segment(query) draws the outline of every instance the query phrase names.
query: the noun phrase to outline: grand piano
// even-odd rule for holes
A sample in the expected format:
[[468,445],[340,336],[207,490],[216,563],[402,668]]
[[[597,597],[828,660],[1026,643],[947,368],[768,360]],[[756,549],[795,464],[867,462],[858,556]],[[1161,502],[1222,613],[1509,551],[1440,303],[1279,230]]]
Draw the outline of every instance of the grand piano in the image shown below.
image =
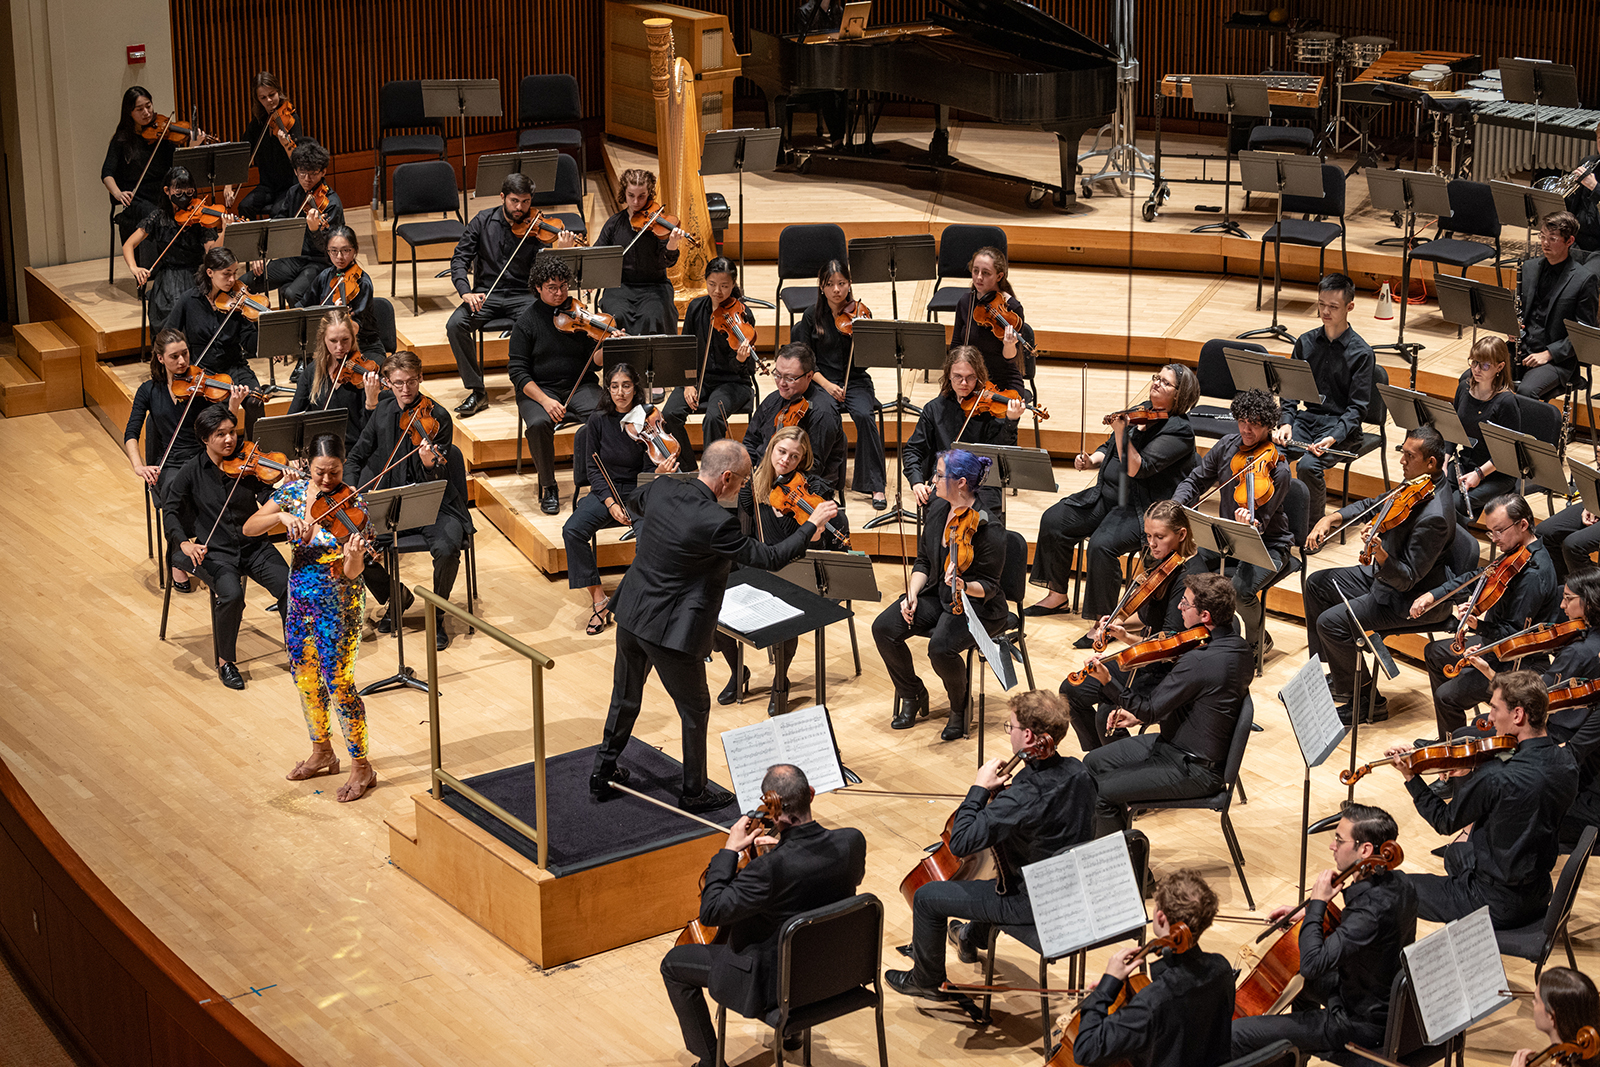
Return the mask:
[[[874,165],[962,172],[1029,187],[1031,204],[1049,194],[1061,208],[1075,201],[1075,177],[1081,136],[1108,123],[1116,107],[1117,54],[1028,3],[1017,0],[937,0],[930,24],[869,29],[863,38],[778,36],[751,30],[751,54],[743,60],[743,73],[767,93],[770,123],[782,118],[785,99],[799,91],[852,90],[876,100],[889,93],[936,104],[935,130],[926,155],[912,160],[876,159]],[[1061,179],[1059,186],[962,164],[949,155],[948,119],[953,108],[1006,124],[1028,125],[1057,134]],[[843,151],[871,156],[871,117],[863,123],[866,141]]]

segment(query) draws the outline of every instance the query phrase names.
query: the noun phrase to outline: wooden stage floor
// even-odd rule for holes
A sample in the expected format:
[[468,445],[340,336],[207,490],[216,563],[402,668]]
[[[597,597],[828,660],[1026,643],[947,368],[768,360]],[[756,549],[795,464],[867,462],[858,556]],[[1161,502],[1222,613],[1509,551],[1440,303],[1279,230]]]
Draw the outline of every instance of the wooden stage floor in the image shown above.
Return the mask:
[[[145,924],[224,995],[273,987],[232,1002],[304,1064],[412,1063],[687,1065],[656,968],[673,938],[668,934],[547,971],[532,966],[389,863],[387,820],[405,827],[428,778],[427,704],[422,693],[388,693],[367,701],[378,790],[356,805],[336,805],[327,781],[283,781],[306,747],[295,690],[259,595],[252,596],[240,644],[249,689],[230,693],[214,679],[204,598],[176,598],[169,642],[155,640],[161,602],[153,563],[141,555],[143,501],[118,444],[87,410],[0,421],[0,468],[15,487],[0,508],[15,537],[0,566],[11,608],[0,627],[6,661],[0,755],[69,843]],[[609,694],[614,636],[585,637],[586,597],[530,563],[526,551],[480,517],[478,543],[482,617],[557,660],[546,680],[550,752],[571,751],[597,742]],[[1177,338],[1188,344],[1264,321],[1241,278],[1142,271],[1134,276],[1037,260],[1018,268],[1017,281],[1034,316],[1060,330],[1122,343],[1131,283],[1139,338]],[[1287,615],[1272,618],[1276,649],[1253,688],[1259,720],[1242,775],[1250,801],[1233,809],[1259,911],[1295,899],[1302,764],[1277,692],[1305,660],[1304,629]],[[906,733],[889,730],[891,690],[869,638],[874,605],[860,605],[863,675],[855,677],[843,633],[829,647],[830,707],[845,761],[873,788],[963,794],[975,767],[975,742],[938,742],[939,719]],[[480,635],[458,636],[441,660],[447,757],[463,776],[531,759],[525,669]],[[896,888],[956,802],[852,794],[819,797],[816,812],[826,824],[859,826],[870,842],[865,888],[886,902],[885,963],[910,936],[910,916]],[[954,1065],[984,1058],[1024,1066],[1039,1057],[1035,999],[999,999],[989,1030],[889,993],[888,1037],[892,1059]],[[1235,916],[1247,909],[1213,814],[1177,811],[1143,818],[1157,873],[1198,865]],[[813,185],[838,220],[921,216],[927,224],[983,216],[983,204],[892,190]],[[1403,660],[1388,722],[1362,731],[1363,755],[1427,732],[1433,722],[1425,673]],[[1438,838],[1415,814],[1396,774],[1377,771],[1358,790],[1399,817],[1409,871],[1439,871]],[[1076,446],[1080,353],[1066,350],[1045,368],[1051,450],[1061,457]],[[1029,650],[1038,684],[1052,687],[1083,658],[1069,646],[1086,624],[1056,616],[1030,622]],[[1518,1047],[1539,1044],[1525,1001],[1471,1031],[1468,1063],[1503,1064]],[[817,1064],[872,1062],[871,1018],[859,1014],[819,1030]],[[1006,223],[1058,227],[1063,242],[1086,215],[1112,228],[1129,204],[1099,195],[1074,216],[1012,212]],[[651,682],[636,735],[674,753],[679,725],[663,689]],[[1597,966],[1599,893],[1581,891],[1572,923],[1581,968]],[[1436,323],[1424,366],[1445,382],[1461,363],[1431,308],[1422,308],[1421,331]],[[753,699],[713,713],[717,731],[759,720],[771,668],[756,663]],[[393,672],[395,644],[368,631],[356,672],[363,683]],[[1337,755],[1313,775],[1313,815],[1327,814],[1343,797]],[[1121,405],[1123,373],[1102,356],[1090,384],[1099,409]],[[753,1026],[730,1024],[730,1063],[770,1063]],[[1204,941],[1234,957],[1258,927],[1220,922]],[[509,404],[465,423],[488,442],[510,440]],[[1013,524],[1031,532],[1045,495],[1023,493],[1010,504]],[[1140,232],[1172,236],[1213,217],[1172,212]],[[886,555],[876,566],[886,604],[902,591],[900,564]],[[1032,960],[1009,944],[999,971],[1008,980],[1030,980]],[[1309,329],[1309,288],[1296,286],[1286,307],[1292,328]],[[814,686],[812,656],[803,648],[791,673],[798,701]],[[1391,230],[1356,218],[1353,255]],[[103,263],[41,270],[60,284],[104,270]],[[498,460],[486,466],[489,485],[526,496]],[[961,130],[956,147],[972,159],[993,131]],[[1384,336],[1363,293],[1356,327],[1374,341]],[[769,211],[767,179],[748,179],[748,207]],[[1530,988],[1532,965],[1507,961],[1512,987]],[[771,265],[756,265],[754,292],[771,291]],[[427,388],[448,403],[457,395],[442,375]],[[1048,169],[1044,150],[1009,165]],[[1064,494],[1084,477],[1057,465]],[[857,525],[874,514],[854,497],[850,514]],[[990,751],[1005,745],[991,706]],[[711,745],[712,775],[726,777],[719,746]],[[1322,837],[1312,842],[1312,871],[1325,855]],[[407,579],[425,580],[425,566],[410,564]],[[1315,564],[1344,563],[1348,547]],[[1376,481],[1374,459],[1356,470]],[[401,312],[400,332],[421,327]],[[953,977],[977,973],[953,962]]]

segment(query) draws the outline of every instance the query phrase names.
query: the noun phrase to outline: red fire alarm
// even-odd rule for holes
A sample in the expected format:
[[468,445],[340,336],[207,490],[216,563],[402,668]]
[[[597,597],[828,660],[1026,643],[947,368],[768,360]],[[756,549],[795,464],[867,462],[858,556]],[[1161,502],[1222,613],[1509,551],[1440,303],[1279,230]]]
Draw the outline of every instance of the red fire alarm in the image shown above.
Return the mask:
[[146,46],[142,44],[127,45],[127,61],[129,65],[137,65],[146,63]]

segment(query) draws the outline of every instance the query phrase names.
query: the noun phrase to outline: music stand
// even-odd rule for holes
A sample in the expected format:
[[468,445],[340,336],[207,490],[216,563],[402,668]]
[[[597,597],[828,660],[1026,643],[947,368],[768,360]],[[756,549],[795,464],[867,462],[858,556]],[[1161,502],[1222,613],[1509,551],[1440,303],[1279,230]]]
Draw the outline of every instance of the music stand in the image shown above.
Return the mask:
[[643,374],[650,390],[654,389],[658,377],[664,383],[662,388],[669,390],[680,386],[697,384],[698,366],[697,342],[693,335],[656,334],[610,338],[603,347],[602,381],[609,380],[610,368],[619,363],[629,363]]
[[535,266],[542,259],[553,257],[566,259],[575,276],[574,288],[592,291],[621,286],[623,250],[621,246],[609,245],[596,247],[540,248],[535,257]]
[[257,220],[234,222],[229,225],[220,244],[232,252],[238,261],[246,263],[299,256],[308,224],[303,216],[297,218]]
[[1436,277],[1435,283],[1442,317],[1460,328],[1471,325],[1473,331],[1472,340],[1476,341],[1480,326],[1492,333],[1515,337],[1520,334],[1513,290],[1474,280],[1441,274]]
[[296,363],[304,363],[309,347],[314,344],[318,325],[330,308],[321,306],[310,308],[284,309],[260,313],[257,320],[257,357],[269,359],[269,380],[275,381],[273,358],[293,356]]
[[432,481],[373,491],[364,494],[369,516],[375,537],[389,537],[388,543],[382,548],[385,566],[389,573],[391,592],[388,607],[388,614],[397,642],[398,667],[396,673],[359,690],[359,695],[364,697],[396,688],[410,688],[427,693],[428,684],[415,678],[415,671],[404,663],[404,633],[401,616],[404,597],[399,577],[400,554],[397,541],[401,532],[431,525],[436,519],[448,481],[440,479]]
[[1491,422],[1480,422],[1479,427],[1483,440],[1498,471],[1506,473],[1516,472],[1519,482],[1518,491],[1526,495],[1526,483],[1566,496],[1567,492],[1567,478],[1558,447],[1527,434],[1505,428]]
[[333,434],[344,444],[348,423],[348,413],[342,408],[335,410],[313,409],[290,415],[263,417],[257,420],[253,428],[254,441],[261,451],[282,453],[294,457],[304,458],[311,441],[322,434]]
[[184,167],[196,180],[197,186],[204,182],[213,192],[218,184],[237,187],[247,180],[251,164],[252,146],[249,142],[226,142],[199,146],[182,147],[175,150],[172,161],[172,167]]
[[740,681],[737,687],[739,702],[744,700],[743,669],[743,649],[746,644],[759,651],[812,631],[815,636],[816,703],[826,704],[826,630],[829,625],[854,617],[853,610],[811,591],[803,585],[796,585],[771,572],[754,568],[744,568],[734,572],[727,586],[749,585],[768,593],[801,611],[800,615],[747,632],[718,623],[717,630],[735,640],[734,670],[733,677]]
[[1055,493],[1058,489],[1050,454],[1045,449],[991,444],[963,443],[962,447],[976,455],[990,457],[993,461],[982,481],[982,485],[1000,487],[1000,509],[1003,518],[1005,510],[1006,490],[1028,489]]
[[892,318],[898,319],[897,280],[915,281],[934,280],[937,275],[937,252],[935,240],[931,234],[906,235],[853,238],[847,244],[847,255],[853,283],[874,283],[887,281],[891,284]]
[[1276,194],[1277,202],[1273,238],[1275,265],[1272,324],[1268,327],[1252,330],[1236,335],[1240,340],[1271,336],[1291,345],[1295,336],[1278,321],[1280,295],[1282,283],[1281,258],[1281,231],[1286,195],[1319,200],[1325,195],[1322,173],[1322,159],[1316,156],[1300,156],[1273,152],[1246,151],[1238,153],[1241,166],[1241,186],[1247,192]]
[[[1376,676],[1380,669],[1389,680],[1395,679],[1399,672],[1381,636],[1366,628],[1354,610],[1343,589],[1335,578],[1333,585],[1348,613],[1355,646],[1359,658],[1355,683],[1357,692],[1352,698],[1350,732],[1350,773],[1352,777],[1348,783],[1347,800],[1353,801],[1354,795],[1360,721],[1362,716],[1355,713],[1354,701],[1363,680],[1369,681],[1366,716],[1369,722],[1375,712],[1377,695]],[[1369,670],[1366,657],[1369,652],[1373,658],[1373,667]]]
[[554,189],[560,152],[556,149],[539,149],[482,154],[478,157],[472,196],[478,197],[500,196],[502,183],[509,174],[519,172],[525,174],[533,185],[535,191]]
[[[943,367],[946,350],[944,327],[941,323],[890,319],[857,319],[853,329],[853,360],[861,367],[891,367],[895,368],[897,404],[904,398],[903,375],[906,370],[931,370]],[[918,523],[917,514],[903,508],[904,455],[903,420],[898,411],[895,418],[896,434],[896,496],[893,504],[886,513],[866,523],[863,529],[874,529],[889,523],[909,519]]]
[[1380,383],[1374,383],[1386,402],[1391,419],[1402,429],[1408,431],[1422,425],[1433,425],[1445,440],[1463,447],[1472,447],[1477,440],[1469,435],[1450,401],[1418,391]]
[[1222,558],[1224,571],[1228,559],[1250,563],[1269,572],[1275,572],[1279,565],[1273,561],[1260,532],[1253,525],[1202,513],[1190,507],[1184,507],[1196,547],[1209,549]]
[[1403,262],[1397,342],[1373,346],[1375,351],[1394,351],[1409,362],[1410,370],[1409,386],[1415,390],[1418,370],[1418,355],[1425,345],[1405,342],[1404,335],[1409,299],[1409,287],[1412,250],[1416,244],[1416,217],[1418,213],[1444,218],[1452,214],[1448,193],[1448,181],[1440,176],[1418,171],[1390,170],[1373,168],[1367,171],[1368,186],[1373,208],[1379,212],[1394,213],[1404,217]]
[[739,255],[740,277],[744,277],[745,253],[743,177],[744,172],[767,173],[776,169],[782,134],[781,127],[765,128],[743,128],[708,132],[705,136],[699,173],[704,176],[734,172],[738,175]]
[[[1271,117],[1267,83],[1263,80],[1196,76],[1190,79],[1194,112],[1226,115],[1230,138],[1232,130],[1232,121],[1235,115],[1256,118]],[[1234,154],[1225,142],[1225,167],[1223,221],[1193,228],[1192,233],[1220,232],[1248,240],[1249,236],[1239,225],[1231,220],[1230,209],[1231,165]]]
[[1600,515],[1600,469],[1569,457],[1568,464],[1574,482],[1586,510],[1595,515]]
[[1533,232],[1540,228],[1541,221],[1547,214],[1566,210],[1564,199],[1558,193],[1529,186],[1524,186],[1502,180],[1489,181],[1498,216],[1503,222],[1521,216],[1525,222],[1525,239],[1528,254],[1536,252],[1532,243]]
[[503,114],[498,79],[424,79],[420,81],[425,117],[433,119],[458,118],[461,141],[461,185],[464,216],[468,209],[465,121],[467,117],[499,117]]
[[1506,102],[1534,105],[1529,159],[1530,181],[1537,168],[1538,129],[1541,107],[1576,109],[1582,107],[1577,90],[1575,66],[1559,64],[1546,60],[1500,57],[1502,94]]
[[[1600,367],[1600,329],[1572,320],[1563,320],[1575,355],[1580,362],[1591,367]],[[1591,443],[1596,449],[1597,457],[1600,457],[1600,437],[1598,437],[1591,394],[1585,390],[1585,402],[1590,430]]]
[[1224,356],[1236,386],[1241,390],[1256,389],[1272,393],[1282,400],[1292,400],[1308,404],[1322,403],[1323,396],[1316,384],[1314,374],[1308,362],[1287,356],[1247,349],[1224,348]]

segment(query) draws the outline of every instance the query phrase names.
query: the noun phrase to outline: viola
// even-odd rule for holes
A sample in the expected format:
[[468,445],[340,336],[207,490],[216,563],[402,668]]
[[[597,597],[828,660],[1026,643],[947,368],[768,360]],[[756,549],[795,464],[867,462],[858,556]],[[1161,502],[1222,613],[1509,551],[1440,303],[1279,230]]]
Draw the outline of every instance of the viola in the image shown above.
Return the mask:
[[[1303,902],[1256,937],[1257,944],[1274,933],[1288,929],[1257,961],[1255,965],[1236,990],[1234,1019],[1264,1015],[1277,1003],[1292,979],[1300,973],[1299,938],[1304,919],[1295,920],[1307,903]],[[1403,862],[1404,854],[1397,842],[1387,840],[1367,859],[1359,860],[1338,872],[1332,883],[1336,889],[1348,881],[1352,884],[1385,870],[1394,870]],[[1331,933],[1340,920],[1339,910],[1330,902],[1326,907],[1323,923],[1324,933]]]
[[295,106],[285,98],[268,118],[266,127],[278,141],[287,155],[292,155],[298,143],[291,133],[296,124]]
[[1136,407],[1112,412],[1103,417],[1103,424],[1110,425],[1117,419],[1121,419],[1127,422],[1130,427],[1146,427],[1156,422],[1164,421],[1171,417],[1172,412],[1145,407]]
[[139,136],[148,144],[158,144],[164,141],[179,145],[187,145],[198,146],[210,143],[218,143],[222,139],[199,130],[191,124],[173,121],[169,115],[164,125],[154,122],[138,131]]
[[[1479,650],[1476,655],[1486,657],[1491,656],[1504,661],[1552,651],[1575,641],[1587,631],[1586,621],[1582,618],[1555,624],[1541,624],[1522,630]],[[1465,654],[1455,663],[1445,665],[1442,670],[1446,677],[1455,678],[1470,664]]]
[[215,309],[228,315],[236,311],[245,318],[251,321],[256,321],[261,313],[272,310],[266,299],[253,296],[241,281],[236,280],[229,288],[221,290],[213,297],[212,304]]
[[[235,383],[228,374],[210,373],[197,366],[191,366],[183,375],[169,378],[169,389],[174,402],[182,403],[197,395],[210,401],[221,401],[227,399]],[[250,398],[264,401],[273,393],[287,390],[278,386],[266,386],[251,389],[248,394]]]
[[352,262],[351,266],[341,273],[332,278],[328,292],[323,295],[323,305],[349,306],[359,297],[361,289],[361,281],[366,276],[359,264]]
[[1264,442],[1249,452],[1238,451],[1230,461],[1230,469],[1235,481],[1234,500],[1238,507],[1246,509],[1251,522],[1255,521],[1256,506],[1267,504],[1273,497],[1275,490],[1270,473],[1282,459],[1269,437]]
[[237,455],[218,464],[219,469],[230,477],[252,476],[266,484],[276,484],[286,476],[301,477],[300,473],[288,465],[288,457],[284,453],[261,451],[255,442],[246,441]]
[[1020,401],[1026,410],[1042,421],[1049,420],[1049,413],[1043,406],[1030,403],[1016,390],[1001,390],[991,382],[986,381],[966,397],[958,401],[963,412],[970,417],[975,409],[998,418],[1006,418],[1010,401]]
[[1467,739],[1452,743],[1423,746],[1402,754],[1366,763],[1354,769],[1341,771],[1340,782],[1349,785],[1370,773],[1376,767],[1389,764],[1408,770],[1415,775],[1437,771],[1468,770],[1489,759],[1515,750],[1517,743],[1515,738],[1504,735],[1495,735],[1490,737]]
[[775,430],[792,427],[798,427],[808,414],[810,409],[809,400],[801,396],[779,409],[774,416],[774,426]]
[[1571,1067],[1600,1053],[1600,1032],[1591,1026],[1582,1026],[1577,1031],[1573,1040],[1554,1043],[1527,1060],[1527,1067],[1542,1067],[1547,1064],[1559,1064],[1565,1067]]
[[[909,906],[913,907],[916,890],[931,882],[975,880],[984,872],[986,856],[993,853],[989,850],[965,857],[956,856],[950,845],[956,812],[952,812],[947,819],[938,843],[927,848],[925,854],[902,880],[899,890]],[[1020,752],[1015,753],[999,772],[1001,777],[1009,776],[1023,759],[1044,760],[1055,753],[1055,740],[1045,733]],[[994,866],[997,871],[1003,871],[997,861]]]
[[710,324],[712,329],[723,334],[729,347],[736,352],[746,343],[754,350],[758,340],[758,331],[753,323],[746,321],[745,316],[749,314],[746,305],[737,297],[731,297],[728,301],[713,311],[710,317]]
[[1020,350],[1031,351],[1034,347],[1022,339],[1023,317],[1009,308],[1003,295],[997,291],[972,301],[971,320],[974,325],[991,331],[995,337],[1003,340],[1008,326],[1016,335],[1016,342]]
[[848,336],[852,335],[854,322],[859,319],[872,319],[872,314],[869,308],[861,301],[853,299],[845,304],[835,318],[835,327],[839,333]]
[[1162,592],[1187,561],[1179,552],[1173,552],[1152,570],[1142,571],[1132,582],[1111,614],[1105,628],[1097,625],[1091,632],[1093,650],[1097,653],[1104,651],[1108,643],[1106,631],[1110,624],[1130,618],[1148,601]]
[[523,239],[531,229],[537,240],[544,244],[552,244],[564,233],[570,233],[576,245],[587,245],[586,238],[575,231],[569,231],[565,223],[559,218],[546,215],[536,209],[520,222],[511,225],[512,234]]
[[1464,607],[1455,635],[1450,646],[1452,652],[1459,656],[1465,652],[1469,620],[1482,615],[1495,605],[1508,589],[1511,582],[1531,560],[1531,550],[1527,544],[1504,556],[1452,590],[1452,594],[1475,579],[1478,585]]
[[[1179,632],[1166,632],[1130,646],[1112,657],[1107,663],[1113,663],[1124,672],[1152,664],[1174,659],[1206,642],[1211,636],[1209,629],[1203,625]],[[1082,685],[1088,675],[1087,668],[1069,673],[1067,680],[1073,686]]]
[[635,231],[649,231],[655,236],[665,239],[675,232],[681,235],[682,239],[695,246],[699,246],[700,242],[694,235],[681,228],[679,218],[665,213],[663,208],[653,197],[642,209],[631,213],[630,224]]
[[1375,548],[1381,535],[1407,521],[1413,511],[1432,497],[1436,483],[1429,477],[1424,475],[1405,483],[1379,501],[1377,516],[1362,534],[1362,548],[1358,558],[1362,566],[1373,563]]
[[241,221],[240,217],[223,211],[209,205],[206,197],[198,197],[183,209],[174,211],[174,218],[183,228],[195,222],[207,226],[211,220],[224,224]]
[[[665,464],[680,454],[681,446],[675,437],[664,429],[662,409],[651,405],[640,405],[621,420],[622,429],[631,437],[644,445],[647,456],[657,465]],[[638,412],[638,417],[634,418],[634,412]]]
[[[824,502],[824,497],[809,490],[803,473],[796,470],[785,480],[775,484],[769,494],[768,502],[775,512],[791,515],[799,524],[811,521],[814,510]],[[850,539],[830,522],[823,524],[823,528],[830,533],[848,549]]]
[[615,318],[602,312],[591,312],[574,298],[569,297],[568,302],[554,315],[554,322],[557,328],[565,332],[585,334],[598,341],[602,341],[616,333]]
[[[1185,923],[1172,923],[1167,937],[1153,939],[1141,948],[1134,958],[1136,962],[1153,953],[1168,950],[1181,955],[1194,946],[1194,937]],[[1082,1009],[1078,1009],[1061,1031],[1059,1046],[1047,1062],[1045,1067],[1077,1067],[1077,1061],[1073,1058],[1072,1050],[1081,1028]],[[1113,1013],[1149,984],[1150,978],[1141,972],[1130,975],[1108,1009],[1108,1014]],[[1111,1067],[1128,1067],[1128,1060],[1115,1061]]]
[[[783,812],[782,799],[776,792],[768,790],[764,793],[758,810],[747,813],[746,817],[760,824],[766,836],[775,834],[777,821]],[[697,917],[687,923],[674,945],[711,944],[720,938],[720,928],[701,923]],[[750,861],[763,854],[768,846],[758,846],[753,844],[739,854],[738,868],[743,869]],[[704,872],[700,884],[703,894],[704,886]]]
[[411,447],[415,449],[426,447],[438,454],[442,454],[435,442],[442,426],[433,411],[434,403],[428,396],[420,395],[416,404],[409,409],[400,411],[398,415],[400,434],[409,438]]
[[353,534],[365,530],[368,524],[368,513],[355,487],[345,484],[333,490],[320,493],[310,506],[309,520],[312,524],[322,526],[341,545]]
[[943,540],[947,549],[946,580],[952,590],[951,612],[955,615],[964,615],[964,610],[959,592],[955,584],[957,578],[971,566],[974,556],[974,539],[977,531],[982,522],[982,514],[976,507],[958,508],[953,506],[943,534]]

